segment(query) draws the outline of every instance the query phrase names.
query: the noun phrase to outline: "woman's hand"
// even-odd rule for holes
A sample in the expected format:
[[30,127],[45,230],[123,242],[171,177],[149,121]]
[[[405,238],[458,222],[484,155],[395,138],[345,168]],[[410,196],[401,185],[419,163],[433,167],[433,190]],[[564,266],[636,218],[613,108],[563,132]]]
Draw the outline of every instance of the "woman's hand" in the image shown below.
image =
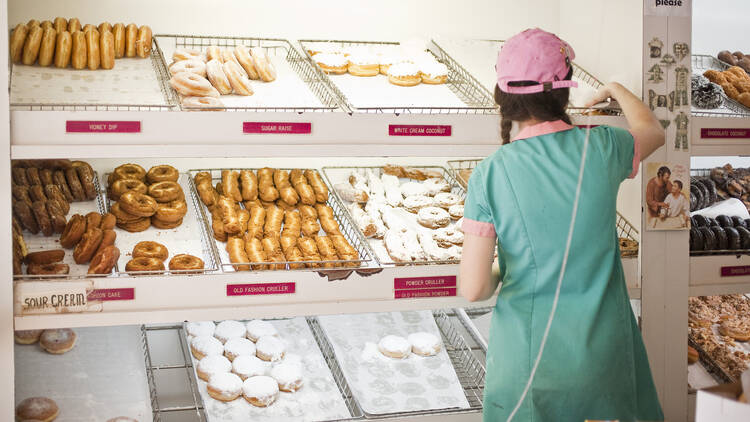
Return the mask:
[[598,89],[596,93],[592,96],[586,104],[585,107],[590,108],[596,104],[604,102],[608,99],[612,98],[612,95],[609,89],[608,85],[604,85]]

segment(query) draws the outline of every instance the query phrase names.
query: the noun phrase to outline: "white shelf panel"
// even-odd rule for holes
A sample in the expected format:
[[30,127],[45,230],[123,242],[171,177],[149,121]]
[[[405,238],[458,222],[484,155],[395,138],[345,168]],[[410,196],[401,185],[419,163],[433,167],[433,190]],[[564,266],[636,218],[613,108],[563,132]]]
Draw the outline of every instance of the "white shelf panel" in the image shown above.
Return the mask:
[[712,256],[698,256],[690,258],[690,296],[731,294],[750,292],[750,273],[746,275],[722,276],[722,267],[737,267],[750,266],[750,256],[718,255]]
[[[691,124],[691,154],[694,156],[727,156],[750,155],[750,119],[746,118],[728,117],[693,117]],[[703,138],[701,133],[708,129],[712,129],[710,137]],[[726,136],[721,135],[715,130],[725,130]]]

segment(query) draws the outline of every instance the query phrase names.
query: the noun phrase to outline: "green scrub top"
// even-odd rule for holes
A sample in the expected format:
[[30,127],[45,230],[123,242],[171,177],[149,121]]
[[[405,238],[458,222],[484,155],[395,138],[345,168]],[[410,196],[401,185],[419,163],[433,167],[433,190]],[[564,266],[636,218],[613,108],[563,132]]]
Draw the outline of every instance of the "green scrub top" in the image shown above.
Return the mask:
[[[640,156],[637,143],[627,130],[605,126],[591,129],[580,198],[570,252],[556,313],[534,381],[521,407],[514,417],[514,421],[562,421],[581,422],[585,420],[660,421],[664,419],[652,378],[643,341],[630,305],[622,267],[616,225],[616,199],[620,183],[637,172]],[[553,302],[568,233],[586,132],[559,120],[527,127],[516,137],[520,140],[503,146],[477,166],[470,178],[463,227],[465,233],[498,238],[497,247],[502,285],[492,317],[487,364],[484,406],[484,421],[506,421],[521,396],[537,355]]]

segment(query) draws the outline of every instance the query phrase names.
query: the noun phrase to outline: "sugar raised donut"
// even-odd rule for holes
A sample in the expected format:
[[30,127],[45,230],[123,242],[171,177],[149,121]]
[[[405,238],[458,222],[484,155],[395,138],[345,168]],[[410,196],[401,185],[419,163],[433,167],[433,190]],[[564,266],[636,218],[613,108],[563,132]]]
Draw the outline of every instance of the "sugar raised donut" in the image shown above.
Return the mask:
[[199,378],[205,381],[209,381],[212,375],[220,373],[227,373],[231,371],[231,363],[227,358],[222,355],[211,355],[203,358],[198,362],[196,369]]
[[240,338],[245,337],[246,331],[245,324],[237,321],[231,320],[225,320],[218,324],[214,333],[214,337],[215,337],[223,343],[226,343],[229,339],[236,338]]
[[227,402],[234,400],[242,394],[243,380],[238,375],[227,372],[223,373],[216,373],[210,376],[207,386],[207,392],[214,399]]
[[284,357],[285,351],[285,346],[281,339],[274,336],[264,336],[259,338],[256,344],[256,356],[262,360],[269,362],[275,362],[280,360]]
[[234,93],[238,95],[248,96],[253,95],[254,91],[252,89],[249,79],[244,74],[244,70],[233,60],[223,62],[222,68],[229,81]]
[[171,77],[170,84],[180,95],[187,96],[210,97],[218,97],[220,96],[219,92],[215,89],[207,79],[191,72],[181,72]]
[[188,96],[190,97],[183,97],[181,101],[182,106],[188,109],[196,109],[207,110],[220,111],[225,106],[218,98],[210,97]]
[[207,61],[206,66],[206,71],[208,79],[211,83],[218,91],[220,94],[225,95],[232,93],[232,88],[230,82],[223,69],[222,62],[217,59]]
[[278,383],[280,390],[286,392],[296,392],[302,387],[303,383],[302,369],[300,365],[293,363],[282,362],[273,367],[270,373],[270,376],[275,379]]
[[215,330],[215,323],[212,321],[196,321],[194,322],[188,322],[185,324],[185,328],[188,335],[193,337],[208,336],[212,337]]
[[192,338],[190,344],[191,352],[195,358],[200,360],[207,356],[222,355],[224,350],[223,344],[213,336],[203,335]]
[[22,400],[16,407],[15,411],[16,419],[20,421],[36,421],[49,422],[55,419],[59,413],[59,409],[54,400],[44,397],[33,397]]
[[51,354],[63,354],[71,350],[75,345],[77,337],[76,333],[72,330],[67,328],[62,329],[44,330],[39,338],[40,346],[47,352]]
[[177,62],[178,61],[189,60],[193,59],[202,61],[203,54],[199,51],[194,49],[181,48],[177,48],[174,52],[172,56],[173,61]]
[[408,340],[402,337],[393,335],[388,335],[379,340],[378,347],[379,351],[385,356],[397,359],[405,359],[410,355],[412,346]]
[[183,72],[187,72],[196,74],[201,76],[205,78],[207,76],[206,69],[206,65],[203,61],[195,59],[190,59],[188,60],[184,60],[178,61],[169,66],[169,70],[171,75],[176,75]]
[[228,340],[224,345],[224,354],[230,361],[234,361],[237,357],[245,355],[251,356],[255,356],[256,350],[255,344],[251,341],[243,337],[236,337]]
[[269,376],[254,376],[245,380],[243,384],[243,396],[251,405],[258,407],[266,407],[274,403],[278,397],[279,393],[278,382]]
[[276,80],[276,71],[274,66],[271,62],[265,51],[262,47],[257,46],[250,49],[254,64],[256,69],[261,79],[265,82],[270,82]]
[[256,67],[255,62],[249,48],[243,45],[240,45],[235,47],[234,53],[235,57],[239,63],[243,68],[247,74],[249,78],[255,80],[260,79],[260,76]]
[[261,337],[266,336],[274,336],[278,333],[275,327],[269,322],[259,319],[255,319],[247,322],[246,326],[247,338],[256,343]]
[[432,333],[422,332],[419,332],[408,335],[408,340],[412,347],[411,351],[415,354],[422,356],[435,356],[441,349],[441,342],[439,338]]
[[252,355],[242,355],[235,358],[232,362],[232,371],[239,376],[243,380],[255,376],[265,375],[267,372],[270,365],[269,363],[261,360],[256,356]]

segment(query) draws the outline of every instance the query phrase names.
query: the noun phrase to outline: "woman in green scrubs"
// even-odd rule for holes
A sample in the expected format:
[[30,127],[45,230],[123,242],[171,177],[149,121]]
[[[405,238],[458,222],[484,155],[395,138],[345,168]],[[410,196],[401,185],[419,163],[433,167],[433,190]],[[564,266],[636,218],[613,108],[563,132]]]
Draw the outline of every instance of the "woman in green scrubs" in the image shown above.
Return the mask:
[[[611,98],[619,102],[631,130],[602,126],[587,130],[573,127],[565,112],[570,88],[577,85],[571,80],[574,53],[571,47],[554,35],[538,29],[524,31],[506,42],[499,54],[496,69],[499,77],[494,96],[501,110],[503,146],[479,164],[470,177],[463,224],[465,238],[459,278],[461,294],[471,301],[489,299],[502,281],[492,319],[488,353],[484,406],[484,421],[543,421],[581,422],[585,420],[654,421],[664,420],[639,329],[631,309],[621,264],[616,227],[616,198],[621,181],[636,175],[640,161],[664,144],[664,131],[650,110],[628,90],[614,82],[603,87],[591,104]],[[588,142],[573,234],[555,315],[530,388],[525,389],[537,358],[552,308],[568,238],[586,136]],[[496,245],[500,276],[490,274]],[[518,133],[510,138],[512,123],[516,122]]]

